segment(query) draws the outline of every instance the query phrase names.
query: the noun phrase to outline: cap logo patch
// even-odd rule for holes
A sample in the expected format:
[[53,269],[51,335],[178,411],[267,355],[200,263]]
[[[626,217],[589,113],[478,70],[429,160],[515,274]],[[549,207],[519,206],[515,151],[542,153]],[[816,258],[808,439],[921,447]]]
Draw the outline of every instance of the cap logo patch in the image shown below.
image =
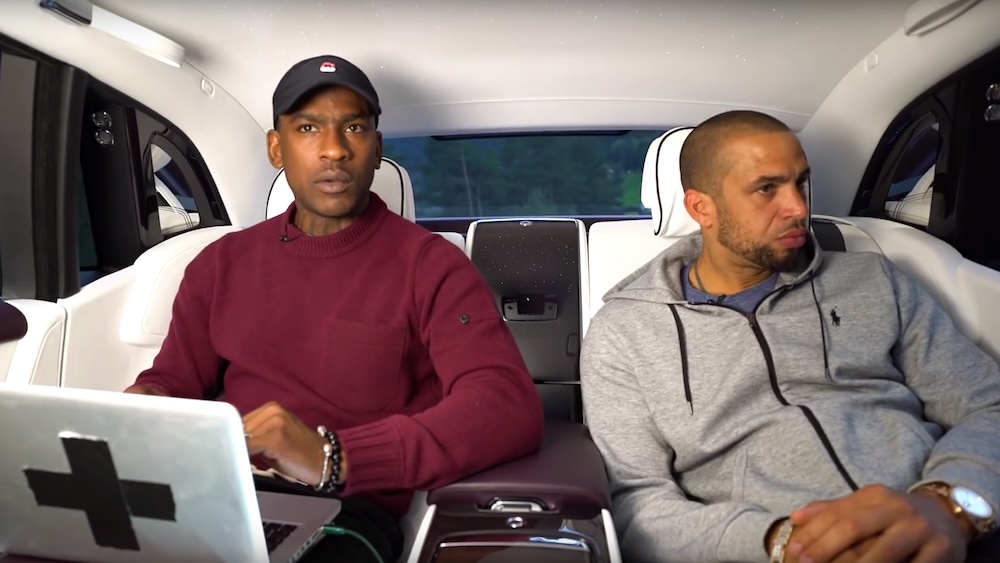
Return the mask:
[[319,68],[320,72],[329,73],[336,72],[336,65],[332,62],[323,62]]

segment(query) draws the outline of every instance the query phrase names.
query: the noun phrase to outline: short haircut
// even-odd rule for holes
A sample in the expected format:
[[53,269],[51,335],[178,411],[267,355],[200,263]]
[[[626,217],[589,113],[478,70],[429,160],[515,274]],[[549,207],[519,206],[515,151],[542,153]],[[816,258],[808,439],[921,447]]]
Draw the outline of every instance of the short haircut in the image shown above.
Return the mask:
[[786,124],[771,116],[760,112],[747,110],[736,110],[719,114],[704,121],[691,132],[682,146],[679,163],[682,187],[686,191],[693,189],[711,195],[718,195],[722,180],[729,168],[729,164],[723,160],[722,153],[726,143],[737,136],[752,133],[792,132]]

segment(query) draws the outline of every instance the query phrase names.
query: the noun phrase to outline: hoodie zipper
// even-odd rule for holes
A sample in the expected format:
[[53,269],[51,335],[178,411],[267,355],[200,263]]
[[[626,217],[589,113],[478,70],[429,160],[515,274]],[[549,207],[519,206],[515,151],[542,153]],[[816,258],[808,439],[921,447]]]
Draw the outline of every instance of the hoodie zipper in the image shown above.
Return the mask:
[[[801,410],[806,418],[813,428],[832,462],[848,486],[854,491],[858,490],[858,485],[850,475],[840,459],[822,426],[810,408],[803,405],[793,405]],[[745,314],[762,350],[767,368],[772,391],[779,402],[784,406],[792,406],[784,397],[781,392],[777,381],[776,372],[770,347],[758,323],[755,315],[757,308],[755,307],[752,313],[740,313]],[[761,303],[770,296],[769,295],[762,299]]]
[[833,447],[824,429],[810,408],[803,405],[791,405],[784,397],[779,388],[771,349],[756,319],[756,312],[762,303],[773,296],[785,291],[790,288],[787,286],[776,289],[764,297],[750,313],[746,313],[734,307],[720,303],[706,303],[706,305],[721,307],[732,310],[746,317],[763,353],[773,394],[783,406],[794,406],[802,412],[814,430],[822,444],[828,456],[847,485],[854,491],[858,490],[858,485],[848,472]]

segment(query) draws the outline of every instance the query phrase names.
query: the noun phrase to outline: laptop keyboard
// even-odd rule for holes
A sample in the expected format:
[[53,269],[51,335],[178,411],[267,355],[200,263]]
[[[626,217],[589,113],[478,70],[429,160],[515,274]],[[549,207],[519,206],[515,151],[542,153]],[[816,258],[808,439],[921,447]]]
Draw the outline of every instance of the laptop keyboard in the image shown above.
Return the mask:
[[263,526],[267,549],[269,553],[273,551],[283,543],[298,527],[297,525],[274,522],[263,522]]

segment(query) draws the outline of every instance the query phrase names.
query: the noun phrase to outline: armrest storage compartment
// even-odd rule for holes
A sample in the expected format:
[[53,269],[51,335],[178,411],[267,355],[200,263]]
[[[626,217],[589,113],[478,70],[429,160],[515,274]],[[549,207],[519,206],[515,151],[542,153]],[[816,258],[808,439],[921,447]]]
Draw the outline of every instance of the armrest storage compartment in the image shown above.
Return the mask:
[[545,438],[539,452],[501,465],[428,493],[428,504],[435,508],[420,550],[414,551],[411,563],[460,561],[519,562],[542,561],[582,563],[620,561],[611,523],[609,486],[603,461],[585,426],[570,422],[550,420],[546,424]]

